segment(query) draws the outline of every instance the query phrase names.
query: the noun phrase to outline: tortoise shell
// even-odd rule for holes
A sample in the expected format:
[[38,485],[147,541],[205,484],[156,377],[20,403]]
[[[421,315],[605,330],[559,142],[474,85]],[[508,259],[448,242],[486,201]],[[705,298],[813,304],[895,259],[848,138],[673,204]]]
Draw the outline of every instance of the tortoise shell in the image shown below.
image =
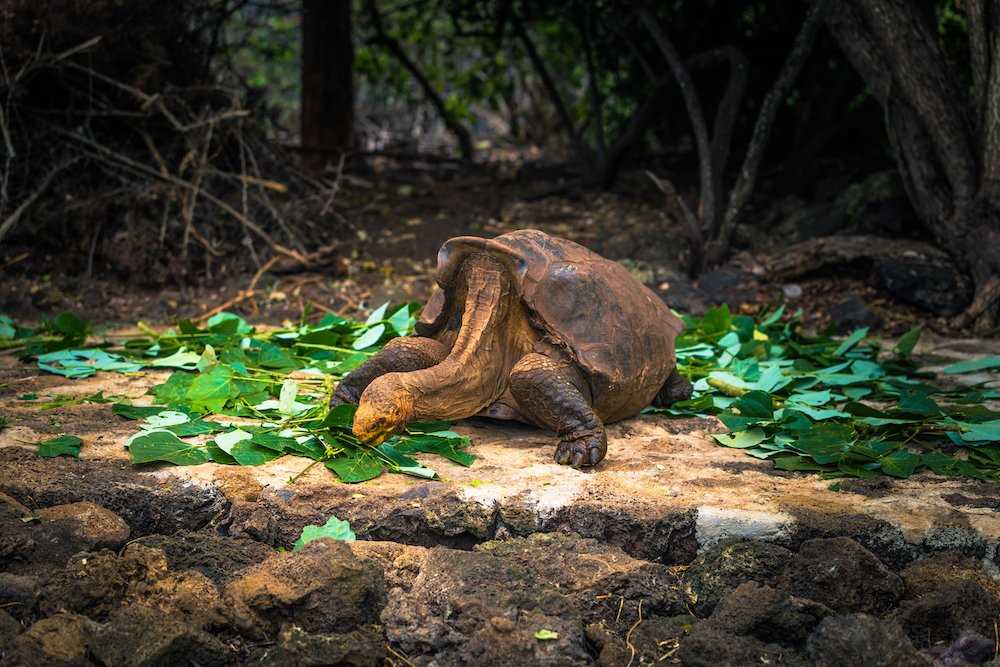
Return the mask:
[[607,422],[632,416],[648,406],[675,367],[675,339],[684,327],[681,321],[653,292],[632,276],[622,265],[602,257],[576,243],[535,230],[518,230],[495,238],[459,237],[448,240],[438,253],[437,285],[417,324],[417,335],[433,337],[448,325],[449,297],[454,294],[454,278],[465,257],[473,253],[490,253],[508,266],[518,293],[527,308],[531,325],[540,332],[544,341],[559,348],[580,367],[591,386],[594,410]]

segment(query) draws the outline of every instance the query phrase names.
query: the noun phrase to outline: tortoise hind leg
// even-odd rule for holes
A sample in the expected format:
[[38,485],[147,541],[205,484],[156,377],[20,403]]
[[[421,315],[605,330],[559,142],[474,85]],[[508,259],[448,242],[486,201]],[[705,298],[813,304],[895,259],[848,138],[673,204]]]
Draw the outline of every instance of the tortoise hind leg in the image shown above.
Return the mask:
[[523,357],[511,370],[509,386],[521,412],[538,425],[555,431],[560,439],[555,456],[556,462],[577,467],[598,464],[607,452],[607,440],[604,425],[592,409],[589,388],[578,370],[570,363],[553,359],[542,354],[532,353]]
[[675,367],[656,396],[653,401],[653,405],[657,407],[668,407],[676,402],[689,399],[693,391],[693,386]]
[[390,340],[384,348],[346,376],[339,382],[331,401],[331,407],[346,404],[357,404],[363,392],[373,380],[382,375],[392,372],[409,372],[432,367],[444,360],[449,350],[437,340],[421,337],[401,337]]

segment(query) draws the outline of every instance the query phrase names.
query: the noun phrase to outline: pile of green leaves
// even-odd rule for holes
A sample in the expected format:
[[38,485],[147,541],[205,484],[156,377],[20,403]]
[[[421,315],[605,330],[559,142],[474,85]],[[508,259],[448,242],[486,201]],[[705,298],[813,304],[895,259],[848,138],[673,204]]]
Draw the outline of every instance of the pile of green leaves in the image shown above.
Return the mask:
[[[419,304],[407,304],[390,313],[386,304],[374,311],[364,323],[328,314],[312,325],[306,312],[298,325],[259,332],[239,316],[223,312],[209,319],[202,328],[187,320],[162,333],[142,326],[145,334],[128,339],[123,345],[80,349],[67,348],[36,354],[40,369],[72,378],[87,377],[99,370],[132,373],[145,369],[174,369],[164,382],[151,388],[155,406],[114,403],[113,414],[138,422],[139,430],[126,444],[134,464],[166,462],[178,465],[194,465],[211,461],[231,465],[259,465],[287,454],[308,458],[334,472],[342,481],[354,483],[374,478],[387,471],[434,479],[436,473],[412,457],[415,452],[433,453],[468,467],[475,458],[465,450],[469,440],[450,430],[447,422],[412,423],[406,432],[374,448],[360,442],[351,434],[354,406],[328,407],[336,381],[362,363],[392,337],[412,332]],[[212,414],[233,419],[208,419]]]
[[[1000,391],[977,385],[938,386],[935,373],[923,372],[910,357],[920,335],[919,327],[905,334],[892,351],[882,351],[878,342],[867,338],[867,329],[859,329],[844,340],[803,335],[799,328],[801,313],[785,318],[784,307],[758,320],[744,315],[732,315],[725,305],[697,318],[685,317],[687,328],[677,342],[678,367],[695,385],[691,399],[657,411],[677,416],[715,415],[730,431],[713,437],[724,446],[742,449],[751,456],[772,460],[778,469],[817,472],[827,477],[888,475],[904,479],[922,468],[944,475],[1000,481],[1000,413],[983,404],[1000,398]],[[950,365],[943,372],[952,375],[1000,368],[1000,357],[989,357]]]

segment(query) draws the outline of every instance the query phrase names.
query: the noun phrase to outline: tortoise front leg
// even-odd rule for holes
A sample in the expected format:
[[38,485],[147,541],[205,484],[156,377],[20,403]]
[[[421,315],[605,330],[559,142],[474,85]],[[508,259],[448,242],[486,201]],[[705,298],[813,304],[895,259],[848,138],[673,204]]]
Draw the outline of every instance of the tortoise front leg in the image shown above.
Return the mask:
[[410,372],[432,367],[444,360],[449,350],[437,340],[423,337],[399,337],[389,341],[384,348],[346,376],[339,383],[331,400],[331,408],[343,404],[357,404],[363,392],[375,378],[390,372]]
[[535,353],[524,356],[510,372],[510,389],[518,405],[518,410],[538,425],[553,430],[561,438],[554,457],[558,463],[578,467],[598,464],[607,452],[607,440],[604,425],[592,409],[589,387],[580,373],[572,364]]

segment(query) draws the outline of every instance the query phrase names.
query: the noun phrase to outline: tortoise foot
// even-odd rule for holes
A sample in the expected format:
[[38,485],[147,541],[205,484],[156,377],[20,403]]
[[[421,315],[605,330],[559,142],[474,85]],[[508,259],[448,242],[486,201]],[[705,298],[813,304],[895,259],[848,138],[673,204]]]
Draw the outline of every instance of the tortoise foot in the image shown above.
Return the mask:
[[556,462],[563,465],[569,465],[575,468],[596,465],[605,458],[607,450],[607,440],[604,429],[597,431],[592,431],[564,439],[559,444],[556,450],[555,457]]

